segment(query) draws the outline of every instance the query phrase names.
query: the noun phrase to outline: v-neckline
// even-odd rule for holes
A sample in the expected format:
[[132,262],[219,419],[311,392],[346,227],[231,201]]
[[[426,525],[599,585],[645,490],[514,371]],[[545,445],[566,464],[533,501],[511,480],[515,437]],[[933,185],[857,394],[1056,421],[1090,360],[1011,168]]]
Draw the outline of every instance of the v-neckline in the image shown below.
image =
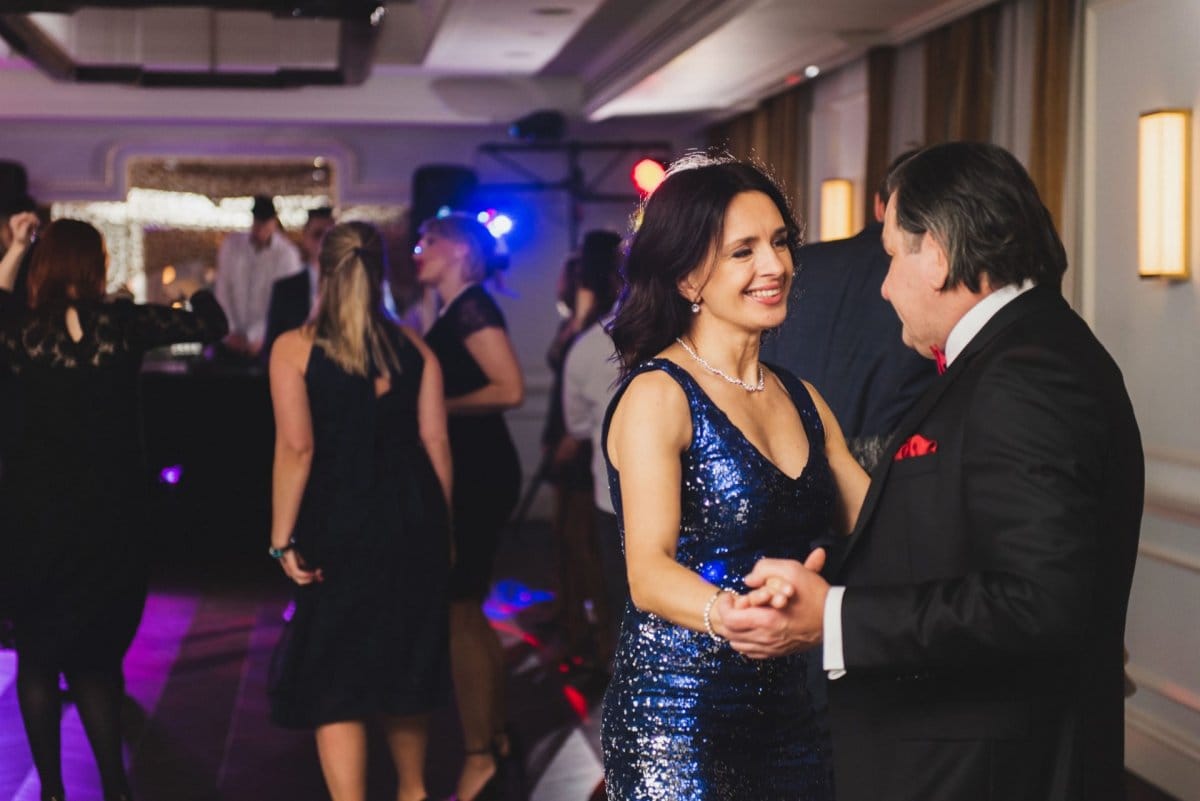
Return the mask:
[[[779,475],[793,483],[798,483],[807,476],[812,460],[814,447],[811,434],[802,413],[790,391],[783,387],[795,409],[809,447],[808,454],[800,472],[793,478],[765,454],[745,433],[740,427],[736,425],[724,410],[720,408],[692,375],[682,365],[662,356],[663,361],[667,362],[682,372],[707,404],[721,416],[730,428],[736,432],[738,436],[757,456],[761,460]],[[775,373],[764,368],[771,376],[778,378]]]

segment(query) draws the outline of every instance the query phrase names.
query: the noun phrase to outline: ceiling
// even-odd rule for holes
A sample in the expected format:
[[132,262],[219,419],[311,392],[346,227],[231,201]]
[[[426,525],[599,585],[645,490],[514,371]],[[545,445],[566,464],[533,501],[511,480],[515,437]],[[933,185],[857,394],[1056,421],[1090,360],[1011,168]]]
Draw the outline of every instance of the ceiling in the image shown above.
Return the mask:
[[586,120],[665,114],[725,116],[806,78],[806,67],[829,71],[877,45],[900,44],[992,0],[306,0],[223,0],[188,6],[143,0],[4,0],[0,22],[0,115],[11,117],[153,117],[157,119],[235,119],[473,124],[507,122],[535,109],[552,108]]

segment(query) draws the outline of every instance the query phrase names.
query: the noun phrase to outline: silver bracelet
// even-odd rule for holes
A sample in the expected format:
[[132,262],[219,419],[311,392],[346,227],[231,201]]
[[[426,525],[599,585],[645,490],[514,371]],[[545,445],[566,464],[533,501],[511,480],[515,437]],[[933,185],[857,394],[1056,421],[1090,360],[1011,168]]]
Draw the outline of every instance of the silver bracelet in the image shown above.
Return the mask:
[[728,591],[719,587],[704,606],[703,618],[705,630],[715,643],[725,643],[725,639],[720,636],[714,631],[711,621],[711,613],[713,607],[721,595]]

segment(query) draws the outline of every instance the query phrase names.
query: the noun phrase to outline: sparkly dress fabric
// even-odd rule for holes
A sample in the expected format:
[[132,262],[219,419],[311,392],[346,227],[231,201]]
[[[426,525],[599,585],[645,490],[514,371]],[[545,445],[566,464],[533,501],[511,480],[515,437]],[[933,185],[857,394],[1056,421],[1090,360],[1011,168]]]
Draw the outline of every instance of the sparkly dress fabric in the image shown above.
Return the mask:
[[445,704],[449,688],[448,618],[446,589],[450,558],[446,506],[438,480],[419,438],[417,400],[424,363],[422,355],[400,331],[394,330],[391,343],[402,366],[386,393],[377,398],[374,377],[359,377],[342,370],[317,344],[313,346],[305,375],[313,425],[313,461],[293,533],[296,550],[310,567],[321,567],[325,580],[296,588],[294,612],[275,650],[268,687],[273,722],[287,728],[311,728],[332,722],[423,713]]
[[[603,703],[602,740],[608,801],[832,801],[831,761],[806,686],[806,657],[802,654],[764,660],[749,660],[705,634],[676,625],[627,603],[613,675]],[[760,557],[804,559],[815,543],[827,534],[837,494],[824,452],[824,432],[818,413],[802,382],[777,369],[797,408],[810,443],[809,463],[796,479],[785,475],[744,437],[685,370],[668,360],[653,359],[637,367],[618,389],[605,419],[605,440],[612,412],[632,377],[648,371],[663,370],[682,386],[690,407],[693,440],[682,455],[681,524],[675,560],[715,585],[745,593],[742,579]],[[623,519],[618,473],[609,462],[609,483],[618,520]]]
[[[216,341],[227,331],[224,314],[211,294],[199,291],[192,298],[192,311],[120,300],[48,303],[29,310],[10,293],[0,291],[0,369],[16,373],[9,387],[20,397],[5,399],[23,411],[0,484],[0,590],[11,599],[18,649],[62,665],[104,666],[120,660],[136,632],[146,594],[148,477],[142,445],[139,374],[146,351],[177,342]],[[65,320],[70,305],[77,311],[82,336],[73,340]]]

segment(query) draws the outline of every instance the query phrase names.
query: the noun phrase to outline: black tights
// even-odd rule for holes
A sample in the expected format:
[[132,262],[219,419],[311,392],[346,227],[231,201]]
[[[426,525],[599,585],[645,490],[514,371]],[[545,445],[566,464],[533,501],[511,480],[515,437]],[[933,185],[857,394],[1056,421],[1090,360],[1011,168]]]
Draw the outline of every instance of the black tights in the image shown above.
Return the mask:
[[[128,780],[123,766],[120,718],[120,710],[124,692],[123,676],[119,662],[105,667],[67,667],[63,669],[77,710],[97,763],[105,799],[118,799],[129,796]],[[59,691],[59,667],[52,662],[27,653],[19,653],[17,689],[20,708],[34,763],[40,779],[43,798],[64,798],[61,764],[61,701]]]

